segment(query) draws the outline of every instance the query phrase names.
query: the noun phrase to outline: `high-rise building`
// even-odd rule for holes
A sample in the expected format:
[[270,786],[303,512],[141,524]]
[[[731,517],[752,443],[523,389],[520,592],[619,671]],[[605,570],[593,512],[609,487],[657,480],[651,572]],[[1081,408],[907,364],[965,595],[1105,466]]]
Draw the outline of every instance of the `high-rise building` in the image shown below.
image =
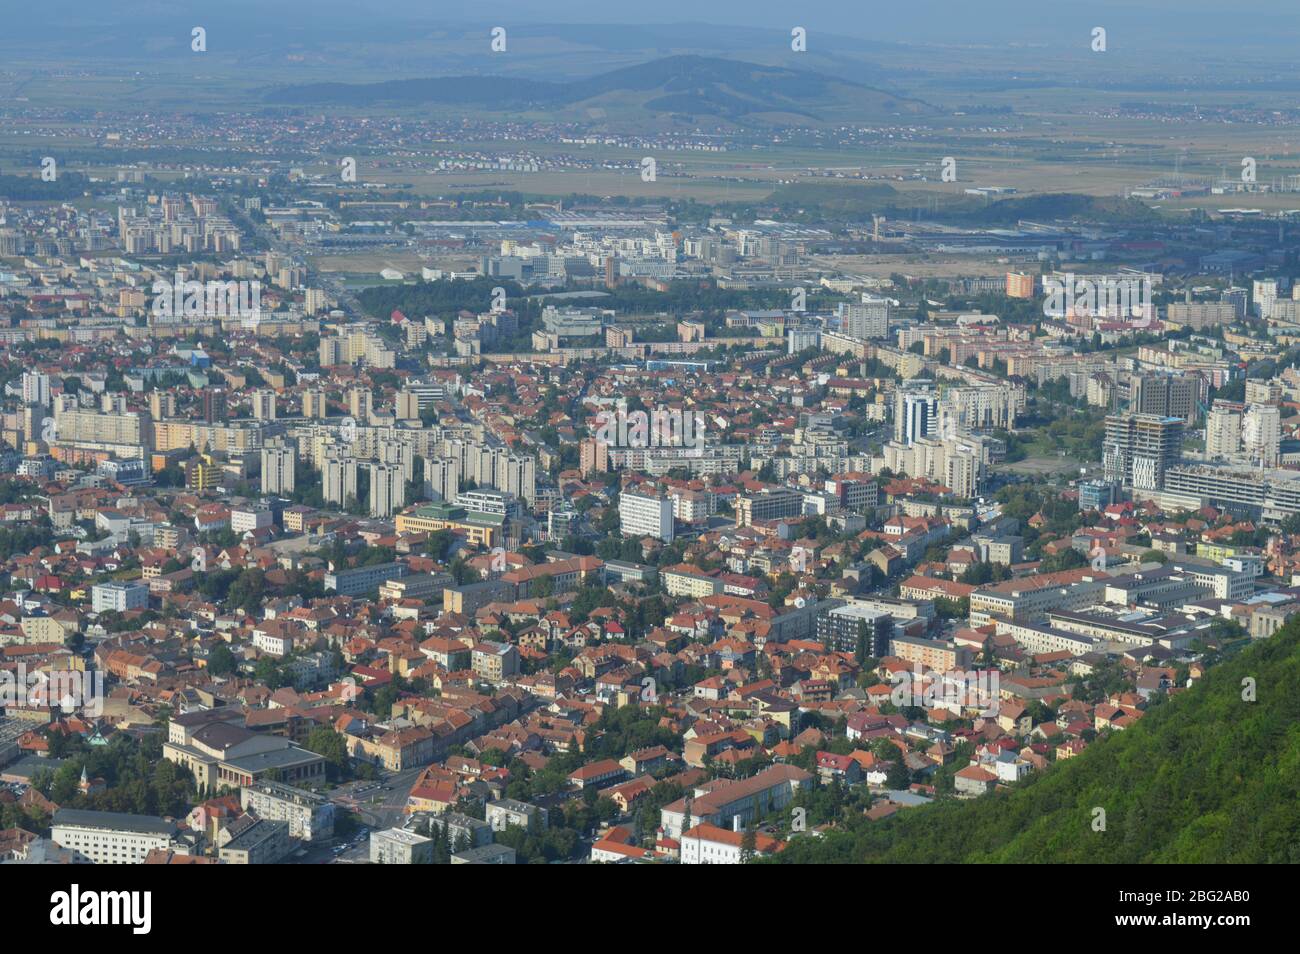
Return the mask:
[[205,388],[202,393],[202,406],[203,420],[207,423],[225,422],[228,418],[228,407],[226,391],[219,388]]
[[405,505],[405,496],[406,482],[401,464],[391,463],[372,463],[369,468],[370,478],[370,515],[386,519]]
[[466,481],[471,480],[481,486],[488,486],[514,494],[533,505],[536,499],[536,460],[530,456],[517,454],[504,447],[491,447],[471,441],[449,440],[443,442],[441,456],[455,457],[460,462],[460,479]]
[[1218,399],[1213,404],[1207,416],[1206,429],[1206,456],[1211,459],[1230,459],[1240,455],[1242,447],[1242,427],[1245,404]]
[[895,418],[894,439],[900,443],[910,444],[921,438],[937,435],[938,415],[938,397],[932,390],[915,382],[913,386],[898,389],[895,393]]
[[1283,397],[1283,388],[1280,382],[1255,379],[1250,379],[1245,382],[1244,397],[1246,404],[1276,405],[1280,403]]
[[280,445],[269,445],[262,448],[261,455],[261,489],[264,494],[289,494],[295,490],[295,475],[296,453],[292,446]]
[[360,424],[369,424],[373,403],[373,393],[367,388],[356,387],[349,390],[348,394],[349,414]]
[[423,463],[425,496],[434,501],[443,500],[452,501],[456,499],[459,493],[460,473],[460,462],[455,458],[425,458]]
[[252,413],[254,418],[258,420],[276,420],[277,402],[275,391],[270,390],[255,390],[252,395]]
[[1133,378],[1130,384],[1130,409],[1132,413],[1178,417],[1190,424],[1198,419],[1201,379],[1194,375],[1144,374]]
[[307,288],[304,293],[304,310],[307,315],[316,315],[325,309],[328,304],[328,299],[326,294],[322,289]]
[[1127,414],[1106,416],[1103,450],[1103,466],[1105,479],[1139,490],[1157,490],[1162,489],[1165,471],[1180,460],[1185,422],[1181,418],[1155,415]]
[[1026,273],[1008,272],[1006,276],[1006,293],[1008,298],[1029,299],[1034,297],[1035,281],[1034,276]]
[[218,488],[221,484],[222,470],[210,455],[204,454],[187,461],[185,465],[186,485],[187,489],[202,491]]
[[[77,408],[63,409],[67,406],[62,402],[56,403],[54,416],[55,428],[54,440],[59,444],[92,449],[118,449],[122,456],[138,456],[152,447],[152,422],[143,413],[126,411],[124,401],[104,401],[105,411]],[[137,452],[126,452],[125,448],[142,449]]]
[[865,297],[861,303],[841,303],[838,308],[841,332],[847,336],[856,339],[881,338],[887,337],[890,311],[890,300],[881,298]]
[[1273,303],[1278,299],[1278,282],[1274,279],[1258,279],[1253,281],[1252,295],[1256,317],[1266,318],[1270,316]]
[[593,473],[606,472],[609,468],[609,450],[606,442],[597,438],[584,439],[580,444],[580,471],[583,476],[589,476]]
[[1260,404],[1250,404],[1242,416],[1242,451],[1252,464],[1257,464],[1264,467],[1275,467],[1279,463],[1281,434],[1280,417],[1280,410],[1277,406]]
[[337,445],[331,445],[327,450],[322,472],[323,496],[326,502],[344,506],[357,495],[357,481],[358,467],[356,459],[347,448]]
[[150,410],[150,415],[154,422],[176,417],[176,395],[170,391],[154,390],[149,394]]
[[395,405],[395,413],[398,420],[418,420],[420,416],[418,395],[406,390],[402,390],[397,393]]
[[945,450],[944,458],[945,466],[943,482],[957,498],[971,499],[976,496],[983,477],[983,464],[978,448],[960,441],[950,440],[944,442]]
[[325,398],[325,391],[308,390],[302,392],[302,416],[311,420],[323,421],[329,414],[329,403]]
[[40,372],[24,372],[22,376],[22,401],[26,405],[50,406],[50,391],[49,376]]
[[410,481],[414,479],[415,448],[411,442],[394,439],[382,439],[377,449],[377,456],[380,463],[395,465],[401,469],[404,481]]

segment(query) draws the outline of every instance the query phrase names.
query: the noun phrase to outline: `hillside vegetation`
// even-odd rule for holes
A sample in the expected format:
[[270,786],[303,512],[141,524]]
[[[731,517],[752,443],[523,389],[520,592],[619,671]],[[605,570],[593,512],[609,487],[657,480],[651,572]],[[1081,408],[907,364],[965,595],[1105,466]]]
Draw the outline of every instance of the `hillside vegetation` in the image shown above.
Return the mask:
[[[1094,743],[1084,753],[1018,785],[1012,791],[968,801],[947,801],[901,812],[881,823],[855,819],[846,830],[821,838],[799,838],[775,860],[784,863],[881,862],[1218,863],[1300,863],[1300,619],[1294,619],[1271,638],[1212,668],[1194,688],[1152,708],[1134,727]],[[1094,807],[1106,809],[1106,831],[1093,831]],[[1243,679],[1254,678],[1256,702],[1243,701]]]

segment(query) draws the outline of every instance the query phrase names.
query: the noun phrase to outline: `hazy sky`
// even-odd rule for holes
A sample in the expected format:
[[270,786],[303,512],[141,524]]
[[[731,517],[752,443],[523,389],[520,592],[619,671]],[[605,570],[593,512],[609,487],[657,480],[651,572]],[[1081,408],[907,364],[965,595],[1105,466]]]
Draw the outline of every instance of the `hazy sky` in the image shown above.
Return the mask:
[[1296,0],[1002,0],[908,0],[900,3],[877,0],[653,0],[500,0],[471,4],[416,0],[114,0],[70,0],[41,4],[5,0],[0,6],[0,43],[57,35],[67,42],[79,30],[135,28],[180,24],[242,24],[250,35],[288,31],[303,37],[355,30],[368,35],[387,28],[469,27],[534,23],[651,24],[660,26],[689,22],[789,30],[795,24],[837,35],[914,43],[934,42],[982,45],[1053,42],[1099,25],[1107,27],[1113,44],[1166,46],[1293,45]]

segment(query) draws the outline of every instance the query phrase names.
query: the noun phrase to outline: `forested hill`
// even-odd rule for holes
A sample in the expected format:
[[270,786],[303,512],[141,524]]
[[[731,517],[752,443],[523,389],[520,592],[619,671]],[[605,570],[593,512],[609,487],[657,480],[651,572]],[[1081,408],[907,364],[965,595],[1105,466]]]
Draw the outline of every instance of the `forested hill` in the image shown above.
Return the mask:
[[[950,801],[902,811],[884,821],[853,820],[848,829],[823,838],[799,837],[773,861],[784,863],[904,862],[937,863],[972,862],[1215,863],[1300,863],[1300,619],[1294,619],[1273,637],[1250,646],[1237,657],[1214,666],[1194,688],[1154,707],[1132,728],[1095,743],[1078,757],[1058,764],[1010,792],[968,801]],[[1243,701],[1243,679],[1254,677],[1256,702]],[[1094,807],[1105,808],[1105,831],[1093,831]]]

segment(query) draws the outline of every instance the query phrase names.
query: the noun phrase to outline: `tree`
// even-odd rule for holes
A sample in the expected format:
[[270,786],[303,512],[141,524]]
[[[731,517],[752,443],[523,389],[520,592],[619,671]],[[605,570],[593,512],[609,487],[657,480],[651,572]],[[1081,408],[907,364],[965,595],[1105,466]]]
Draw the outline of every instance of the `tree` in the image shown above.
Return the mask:
[[213,676],[225,676],[234,672],[236,667],[235,657],[225,642],[216,645],[209,654],[207,662],[207,669]]
[[756,850],[756,827],[747,825],[742,836],[740,848],[740,864],[748,864],[754,858]]
[[323,757],[326,762],[327,777],[334,782],[345,776],[348,765],[348,757],[346,743],[342,735],[328,726],[322,726],[313,730],[306,739],[305,747],[310,751]]

